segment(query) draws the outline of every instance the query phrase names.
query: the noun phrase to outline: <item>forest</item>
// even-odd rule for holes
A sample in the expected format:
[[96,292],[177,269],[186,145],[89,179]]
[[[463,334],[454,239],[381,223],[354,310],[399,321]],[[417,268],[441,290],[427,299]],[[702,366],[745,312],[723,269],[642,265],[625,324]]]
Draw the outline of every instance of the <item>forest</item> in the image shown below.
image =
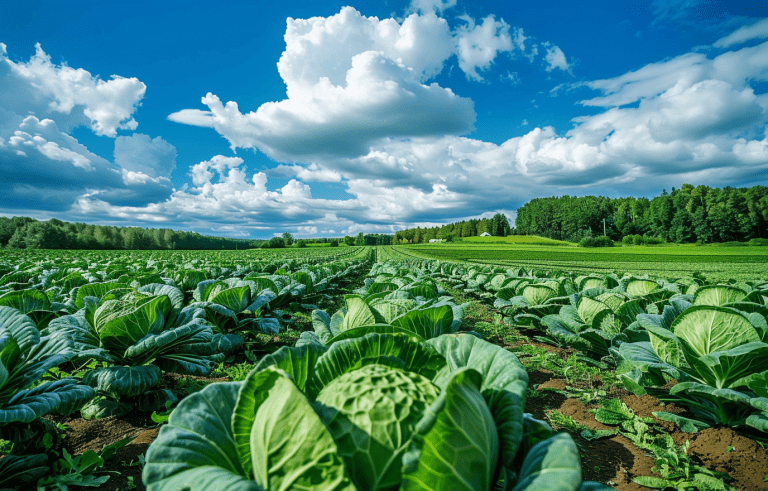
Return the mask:
[[46,221],[40,221],[27,217],[0,217],[0,247],[19,249],[53,249],[158,250],[232,250],[259,247],[265,240],[239,239],[205,236],[194,232],[176,231],[169,229],[146,229],[138,227],[121,227],[65,222],[54,218]]
[[630,235],[654,237],[673,243],[712,243],[736,241],[740,242],[768,238],[768,187],[756,186],[749,188],[714,188],[703,185],[684,184],[681,188],[666,192],[652,199],[631,197],[615,198],[588,196],[581,197],[565,196],[533,199],[518,209],[514,233],[522,235],[537,235],[554,239],[577,242],[585,238],[606,235],[616,241]]
[[514,231],[510,225],[508,218],[502,213],[497,213],[491,218],[471,219],[439,226],[422,228],[420,227],[402,230],[395,233],[393,244],[418,243],[428,243],[430,239],[442,239],[449,242],[457,238],[478,236],[484,233],[488,233],[493,236],[506,236],[512,234]]

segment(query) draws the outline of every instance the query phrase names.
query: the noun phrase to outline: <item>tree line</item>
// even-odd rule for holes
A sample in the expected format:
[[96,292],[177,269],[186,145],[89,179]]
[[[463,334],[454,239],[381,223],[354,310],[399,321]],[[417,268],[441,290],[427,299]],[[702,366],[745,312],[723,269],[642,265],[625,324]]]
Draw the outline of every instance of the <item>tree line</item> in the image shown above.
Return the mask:
[[344,243],[349,246],[366,246],[389,245],[393,244],[393,235],[389,234],[364,234],[361,231],[356,237],[346,236],[343,239]]
[[65,222],[54,218],[47,221],[39,221],[29,217],[0,217],[0,248],[37,249],[175,250],[240,250],[258,248],[306,247],[310,244],[329,243],[333,247],[338,247],[341,241],[350,246],[390,245],[393,240],[393,235],[360,233],[355,237],[346,236],[342,239],[332,238],[310,238],[297,240],[288,232],[270,239],[237,239],[207,236],[192,232],[134,227],[105,226],[82,223]]
[[120,227],[66,222],[56,219],[40,221],[27,217],[0,218],[0,247],[23,249],[103,249],[156,250],[170,249],[181,250],[198,250],[245,249],[258,247],[266,241],[260,240],[226,238],[201,235],[195,232],[177,231],[169,229],[147,229],[136,227]]
[[607,236],[614,240],[620,240],[628,236],[654,237],[667,242],[684,243],[714,243],[768,238],[768,187],[756,186],[749,188],[714,188],[703,185],[684,184],[680,189],[664,190],[661,195],[651,199],[630,197],[613,199],[606,197],[586,196],[582,197],[566,196],[533,199],[518,210],[515,226],[518,234],[537,235],[554,239],[577,242],[588,237]]
[[487,233],[493,236],[505,236],[515,233],[506,216],[502,213],[497,213],[491,218],[472,219],[429,228],[422,228],[420,227],[398,231],[394,234],[393,244],[418,243],[427,243],[432,239],[440,239],[451,242],[457,238],[477,236]]

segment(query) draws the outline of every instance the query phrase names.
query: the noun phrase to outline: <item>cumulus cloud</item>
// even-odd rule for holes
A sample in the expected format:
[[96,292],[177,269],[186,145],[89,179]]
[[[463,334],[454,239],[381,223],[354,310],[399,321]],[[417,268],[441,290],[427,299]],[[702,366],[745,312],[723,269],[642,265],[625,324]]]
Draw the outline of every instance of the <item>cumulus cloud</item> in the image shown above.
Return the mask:
[[557,46],[544,42],[546,43],[542,43],[546,50],[545,60],[548,65],[545,69],[549,72],[555,69],[559,69],[566,72],[571,72],[571,67],[567,61],[564,52]]
[[158,136],[154,139],[144,134],[136,133],[130,136],[120,136],[116,138],[115,143],[114,155],[115,163],[128,171],[143,173],[151,177],[164,176],[170,176],[176,165],[177,152],[175,147]]
[[379,138],[396,136],[405,137],[469,132],[472,128],[475,118],[472,100],[456,96],[450,89],[444,89],[435,84],[428,86],[422,85],[410,78],[407,68],[384,57],[378,52],[369,51],[356,56],[348,74],[346,87],[333,86],[324,78],[308,93],[276,103],[266,103],[255,112],[242,114],[234,101],[225,105],[214,95],[210,93],[201,101],[209,107],[209,111],[185,110],[168,116],[172,121],[213,127],[228,140],[233,148],[258,148],[274,159],[285,161],[302,160],[319,155],[357,155],[367,151]]
[[[0,137],[0,141],[6,141],[0,147],[0,172],[3,176],[0,186],[0,193],[4,196],[2,210],[44,210],[54,212],[65,212],[82,195],[96,196],[110,204],[126,204],[140,206],[150,202],[166,199],[172,191],[168,177],[155,178],[140,172],[135,172],[124,169],[91,152],[74,138],[62,132],[53,120],[26,116],[8,138]],[[0,128],[5,126],[3,116],[9,117],[9,112],[0,112]],[[11,120],[15,120],[15,115],[10,115]]]
[[313,182],[341,182],[341,174],[336,171],[327,169],[315,163],[312,163],[307,166],[301,165],[280,165],[268,171],[269,175],[276,176],[296,176],[300,181]]
[[[271,192],[267,188],[268,179],[265,173],[259,172],[249,175],[242,159],[218,155],[189,168],[196,186],[174,191],[169,198],[146,204],[117,204],[104,199],[103,194],[86,194],[79,197],[71,211],[73,215],[109,218],[131,218],[156,222],[171,221],[189,223],[236,224],[247,221],[258,230],[267,228],[264,224],[275,224],[276,218],[296,220],[300,223],[318,213],[306,209],[312,200],[311,189],[307,184],[292,179],[281,188]],[[148,176],[129,175],[132,179],[146,180]]]
[[[392,18],[366,17],[352,7],[345,7],[336,15],[303,19],[288,18],[284,38],[287,45],[278,63],[278,71],[286,86],[287,99],[263,104],[253,112],[243,112],[236,101],[223,102],[211,92],[201,99],[207,110],[184,109],[169,115],[170,121],[213,128],[228,140],[233,150],[239,148],[257,149],[276,160],[295,163],[312,162],[334,157],[351,158],[366,154],[383,140],[391,138],[418,138],[465,134],[472,131],[476,116],[473,102],[429,80],[441,73],[448,60],[455,55],[460,69],[472,80],[481,81],[500,54],[518,52],[531,56],[534,48],[525,53],[526,36],[520,28],[513,29],[503,20],[488,16],[479,23],[469,16],[461,15],[462,23],[454,29],[435,12],[451,6],[451,2],[418,2],[411,5],[413,13],[400,22]],[[563,60],[553,59],[554,66],[564,70],[569,65]]]
[[131,129],[137,127],[132,115],[145,90],[145,85],[136,79],[114,76],[108,81],[101,80],[85,70],[52,63],[49,56],[37,44],[35,54],[28,62],[13,62],[8,58],[6,46],[0,43],[0,133],[0,193],[4,198],[0,207],[3,212],[36,214],[41,210],[53,213],[65,213],[80,196],[96,197],[109,205],[141,206],[168,198],[173,190],[168,177],[175,164],[175,149],[160,138],[152,140],[147,136],[119,137],[115,140],[117,165],[93,153],[68,133],[76,126],[87,126],[97,135],[116,136],[117,129]]
[[513,50],[512,38],[509,32],[510,26],[502,20],[496,21],[492,15],[487,17],[477,26],[472,18],[466,16],[462,17],[467,21],[467,25],[459,27],[457,36],[459,65],[469,79],[482,80],[481,76],[477,73],[477,69],[484,70],[489,68],[499,52],[507,52]]
[[236,157],[229,157],[218,155],[213,157],[210,161],[203,161],[190,167],[190,174],[196,186],[200,186],[211,181],[214,176],[214,169],[219,175],[224,175],[228,169],[236,168],[243,163],[243,159]]
[[138,123],[131,117],[144,94],[147,86],[135,78],[126,78],[113,74],[111,80],[105,81],[93,76],[86,70],[72,68],[66,65],[58,66],[52,63],[49,55],[44,52],[40,44],[36,44],[36,54],[27,62],[15,63],[8,58],[6,46],[0,42],[0,77],[4,77],[7,84],[4,88],[5,96],[0,96],[0,102],[4,108],[18,108],[22,114],[33,108],[43,111],[47,117],[58,122],[67,122],[72,125],[87,123],[96,134],[115,137],[117,129],[135,130]]
[[[38,120],[33,116],[28,116],[22,123],[14,134],[8,141],[9,146],[14,149],[16,154],[22,156],[28,156],[28,151],[36,150],[39,154],[52,160],[71,163],[75,167],[92,172],[91,159],[86,155],[66,147],[74,142],[68,141],[64,142],[64,148],[55,141],[49,141],[43,135],[57,137],[55,123],[50,119]],[[34,135],[29,133],[25,130],[33,131]]]

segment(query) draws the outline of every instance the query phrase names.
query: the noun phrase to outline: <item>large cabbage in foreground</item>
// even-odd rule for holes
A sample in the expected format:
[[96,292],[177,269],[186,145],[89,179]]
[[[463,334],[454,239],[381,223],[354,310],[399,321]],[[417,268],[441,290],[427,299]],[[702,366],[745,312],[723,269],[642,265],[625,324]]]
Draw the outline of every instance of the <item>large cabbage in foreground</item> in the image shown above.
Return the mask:
[[148,451],[143,477],[148,490],[272,490],[309,489],[321,491],[384,490],[490,490],[503,478],[506,490],[557,490],[602,489],[601,485],[582,483],[578,450],[568,434],[554,435],[546,424],[523,414],[527,375],[514,354],[467,334],[439,336],[426,342],[414,335],[373,333],[333,343],[329,348],[313,345],[282,349],[264,359],[243,382],[213,384],[181,401]]

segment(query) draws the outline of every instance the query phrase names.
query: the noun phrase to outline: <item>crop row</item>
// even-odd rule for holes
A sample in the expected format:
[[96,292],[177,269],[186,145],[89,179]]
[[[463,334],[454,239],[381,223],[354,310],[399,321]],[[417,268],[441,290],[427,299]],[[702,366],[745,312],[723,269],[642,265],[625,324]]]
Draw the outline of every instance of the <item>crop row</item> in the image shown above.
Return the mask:
[[344,305],[332,315],[318,308],[312,313],[313,331],[304,332],[294,347],[284,347],[262,359],[243,382],[213,384],[181,401],[147,453],[143,478],[149,489],[315,489],[322,490],[447,489],[488,490],[501,481],[505,490],[606,489],[595,483],[582,483],[578,451],[569,434],[554,434],[547,424],[524,414],[528,375],[514,355],[471,334],[459,333],[465,305],[456,305],[427,272],[387,262],[376,262],[362,286],[344,298]]
[[716,280],[726,282],[730,279],[745,280],[760,278],[768,279],[768,259],[765,248],[755,247],[728,248],[664,247],[625,247],[603,250],[555,247],[520,246],[463,243],[446,245],[440,244],[400,247],[396,249],[406,255],[443,260],[527,268],[557,270],[565,273],[570,271],[593,272],[629,272],[656,275],[674,274],[682,276],[694,271],[699,271]]
[[275,256],[245,256],[237,263],[232,256],[184,254],[185,262],[178,264],[165,255],[110,253],[81,254],[63,253],[61,257],[38,260],[31,256],[13,265],[5,263],[0,281],[0,438],[12,444],[11,454],[0,461],[0,488],[21,488],[32,485],[50,470],[48,450],[56,439],[56,426],[41,417],[47,414],[67,414],[78,411],[87,419],[124,415],[132,411],[154,412],[178,400],[170,390],[156,388],[163,371],[191,375],[207,375],[215,365],[231,356],[253,333],[277,333],[291,315],[283,310],[304,303],[310,309],[333,293],[337,282],[368,269],[371,253],[363,248],[352,248],[338,260],[327,260],[334,256],[308,254],[300,259]]
[[408,265],[433,270],[433,277],[490,303],[503,314],[509,324],[539,332],[537,339],[554,345],[575,348],[615,368],[626,388],[638,395],[649,393],[663,401],[687,408],[694,417],[685,418],[669,413],[659,413],[657,417],[673,421],[685,429],[724,425],[763,439],[768,438],[768,281],[730,281],[714,285],[695,273],[685,278],[655,278],[609,274],[569,275],[553,272],[485,265],[466,265],[425,260],[411,260]]

